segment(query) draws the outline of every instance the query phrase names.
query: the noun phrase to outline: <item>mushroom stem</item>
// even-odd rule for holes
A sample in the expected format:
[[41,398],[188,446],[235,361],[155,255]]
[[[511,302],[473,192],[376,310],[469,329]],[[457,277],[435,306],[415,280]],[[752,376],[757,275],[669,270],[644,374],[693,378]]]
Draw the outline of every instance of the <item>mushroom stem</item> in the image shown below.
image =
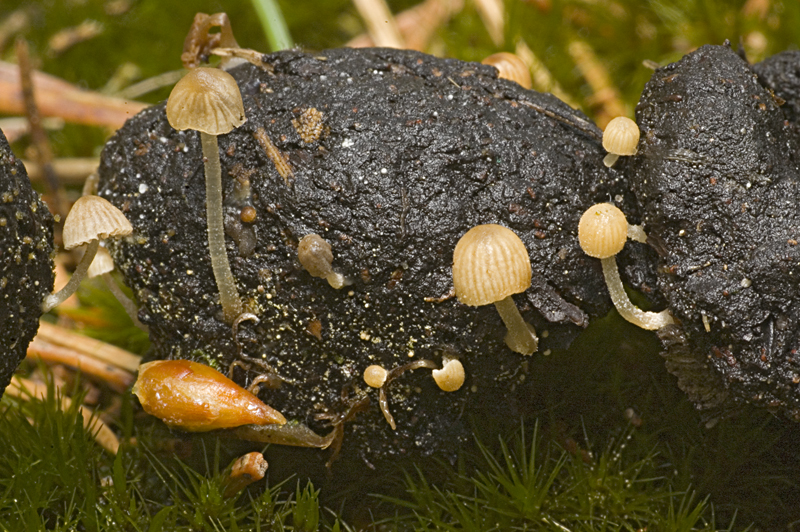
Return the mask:
[[619,157],[619,155],[617,154],[609,153],[604,157],[603,162],[605,166],[610,168],[611,167],[615,164]]
[[524,321],[518,309],[511,296],[507,297],[494,303],[497,310],[506,326],[508,331],[505,337],[505,342],[511,350],[525,355],[529,355],[535,352],[538,348],[538,338],[532,325]]
[[326,275],[326,279],[331,287],[335,289],[340,289],[344,287],[346,283],[345,278],[341,274],[334,272],[336,271],[332,271]]
[[60,290],[56,293],[48,295],[44,300],[42,304],[42,311],[47,312],[60,304],[73,294],[75,293],[78,287],[85,276],[97,252],[99,245],[99,239],[94,239],[88,244],[85,252],[68,283]]
[[223,206],[220,162],[217,137],[200,131],[204,159],[206,182],[206,207],[209,248],[213,271],[220,295],[220,301],[222,306],[224,321],[230,324],[242,313],[242,305],[230,267],[225,246],[222,204]]
[[643,311],[637,307],[631,302],[626,293],[619,275],[615,257],[610,257],[601,259],[602,268],[606,282],[612,301],[620,315],[626,320],[646,330],[657,330],[667,325],[674,324],[674,320],[667,310],[659,312],[649,312]]
[[110,273],[104,273],[101,275],[109,290],[117,299],[133,322],[136,326],[146,332],[149,332],[149,328],[140,321],[138,317],[138,307],[121,289],[114,280]]

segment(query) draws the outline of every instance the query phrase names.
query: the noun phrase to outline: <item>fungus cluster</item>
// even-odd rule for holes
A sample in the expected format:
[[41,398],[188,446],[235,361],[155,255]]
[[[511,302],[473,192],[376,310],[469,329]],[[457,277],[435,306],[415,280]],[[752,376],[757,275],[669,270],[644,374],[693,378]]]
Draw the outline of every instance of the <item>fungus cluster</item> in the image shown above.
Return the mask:
[[644,329],[656,330],[675,322],[667,310],[656,313],[643,311],[634,305],[627,296],[620,278],[615,257],[623,248],[628,237],[629,227],[625,216],[619,208],[607,203],[601,203],[590,207],[581,217],[578,229],[578,236],[581,247],[587,255],[600,259],[604,275],[612,301],[622,317],[628,321]]

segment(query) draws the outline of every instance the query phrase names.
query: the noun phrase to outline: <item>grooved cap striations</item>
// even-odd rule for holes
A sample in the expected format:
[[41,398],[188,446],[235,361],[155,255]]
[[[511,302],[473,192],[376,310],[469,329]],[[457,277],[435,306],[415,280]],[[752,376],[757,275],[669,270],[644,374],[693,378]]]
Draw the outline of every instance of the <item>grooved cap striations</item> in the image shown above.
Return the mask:
[[604,131],[602,141],[603,146],[606,151],[613,154],[625,156],[636,155],[640,135],[640,131],[636,123],[632,120],[626,117],[616,117],[608,123]]
[[80,198],[74,203],[65,220],[62,236],[64,249],[69,250],[92,241],[105,238],[126,236],[132,233],[132,226],[121,211],[105,199],[98,196],[88,195]]
[[589,256],[602,259],[612,257],[622,250],[627,239],[628,225],[625,216],[620,209],[613,205],[606,203],[601,203],[590,207],[582,216],[579,222],[578,235],[581,248]]
[[499,301],[511,295],[525,291],[531,284],[532,271],[528,253],[521,239],[511,229],[495,224],[487,224],[474,227],[464,234],[455,247],[453,258],[453,281],[456,295],[459,301],[470,306],[481,306]]
[[87,277],[93,278],[106,273],[109,273],[114,270],[115,265],[109,253],[105,247],[99,247],[95,256],[87,271]]
[[447,362],[442,369],[436,369],[432,371],[432,375],[438,387],[444,391],[449,392],[457,391],[464,384],[465,378],[465,371],[461,362],[455,358]]
[[167,101],[166,112],[168,121],[175,130],[193,129],[212,135],[225,134],[242,125],[246,120],[241,94],[235,79],[227,72],[214,68],[194,68],[175,85]]

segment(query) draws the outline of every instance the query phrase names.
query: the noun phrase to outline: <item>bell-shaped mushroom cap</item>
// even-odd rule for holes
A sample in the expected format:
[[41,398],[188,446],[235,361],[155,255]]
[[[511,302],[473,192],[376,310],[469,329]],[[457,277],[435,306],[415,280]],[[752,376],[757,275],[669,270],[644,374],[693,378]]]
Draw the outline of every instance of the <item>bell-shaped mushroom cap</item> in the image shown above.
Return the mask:
[[620,209],[613,205],[606,203],[601,203],[590,207],[582,216],[579,222],[578,237],[582,249],[589,256],[602,259],[612,257],[622,250],[627,239],[628,225],[625,216]]
[[175,85],[169,97],[166,108],[167,119],[172,127],[177,130],[193,129],[212,135],[226,134],[246,121],[241,94],[235,79],[227,72],[214,68],[194,68]]
[[632,120],[626,117],[616,117],[608,123],[604,131],[602,141],[603,146],[606,151],[613,154],[626,156],[635,155],[640,136],[640,131],[636,123]]
[[365,369],[363,377],[366,384],[374,388],[380,388],[386,381],[388,373],[386,369],[378,365],[370,365]]
[[87,271],[87,277],[93,278],[106,273],[109,273],[114,270],[115,266],[113,260],[105,247],[99,247],[95,256],[92,261],[92,262]]
[[498,71],[498,77],[502,79],[507,79],[515,82],[526,89],[532,89],[532,84],[530,71],[528,67],[519,56],[508,52],[500,52],[491,55],[483,59],[480,63],[495,67]]
[[132,226],[121,211],[108,201],[98,196],[88,195],[80,198],[74,203],[65,220],[62,234],[64,250],[69,250],[92,241],[105,238],[126,236],[132,233]]
[[460,239],[455,248],[453,258],[453,280],[456,295],[460,302],[472,306],[479,306],[493,303],[511,295],[525,291],[531,284],[532,271],[528,253],[523,243],[515,233],[506,227],[494,224],[474,226]]
[[433,369],[432,375],[438,387],[444,391],[449,392],[457,391],[463,384],[465,380],[465,371],[461,362],[456,359],[451,359],[444,365],[442,369]]

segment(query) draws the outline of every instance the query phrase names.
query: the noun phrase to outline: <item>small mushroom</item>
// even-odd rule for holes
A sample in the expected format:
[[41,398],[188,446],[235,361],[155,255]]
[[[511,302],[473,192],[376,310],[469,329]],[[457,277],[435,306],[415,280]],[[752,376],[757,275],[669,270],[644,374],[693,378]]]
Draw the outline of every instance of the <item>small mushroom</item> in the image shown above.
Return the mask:
[[310,234],[303,237],[298,244],[298,260],[306,271],[314,277],[325,278],[331,286],[336,289],[340,289],[346,285],[346,280],[341,274],[334,272],[332,266],[333,258],[331,245],[318,234]]
[[445,362],[442,369],[433,369],[432,374],[433,378],[440,389],[447,392],[457,391],[464,384],[465,378],[465,372],[462,363],[457,359],[450,359]]
[[519,56],[508,52],[500,52],[491,55],[482,60],[481,63],[487,65],[495,67],[498,71],[498,77],[502,79],[507,79],[515,82],[526,89],[532,89],[532,84],[530,71],[528,67]]
[[186,360],[152,361],[140,366],[138,378],[132,389],[146,412],[159,418],[171,427],[189,431],[198,432],[237,427],[243,425],[285,424],[287,420],[280,413],[262,402],[255,396],[209,366]]
[[531,286],[532,271],[528,252],[519,237],[508,228],[494,224],[474,226],[460,239],[455,248],[453,258],[453,280],[456,295],[460,302],[472,306],[479,306],[494,303],[508,331],[505,337],[505,341],[509,348],[516,352],[529,356],[538,349],[538,338],[533,327],[524,321],[511,296],[523,292]]
[[655,313],[643,311],[634,305],[627,296],[620,278],[615,257],[623,248],[628,236],[629,226],[624,215],[620,209],[608,203],[601,203],[590,207],[581,217],[578,229],[578,236],[581,247],[587,255],[600,259],[606,283],[613,303],[622,317],[628,321],[644,329],[656,330],[675,322],[667,310]]
[[146,332],[150,329],[140,321],[138,317],[138,307],[120,288],[110,274],[115,268],[114,262],[105,247],[99,247],[97,252],[87,272],[89,278],[100,276],[103,280],[110,291],[120,303],[135,325]]
[[223,221],[223,206],[221,172],[217,135],[226,134],[246,121],[241,94],[234,78],[226,72],[212,68],[199,67],[193,69],[176,84],[169,97],[166,108],[167,119],[175,130],[199,130],[204,159],[206,186],[206,207],[209,248],[214,275],[219,290],[224,320],[230,325],[242,311],[242,305],[227,257]]
[[97,252],[101,239],[126,236],[132,233],[132,226],[121,211],[105,199],[98,196],[90,195],[79,198],[75,203],[65,219],[62,236],[64,249],[70,250],[82,245],[87,244],[86,250],[83,257],[77,266],[69,282],[59,291],[46,297],[42,304],[43,312],[47,312],[64,301],[76,291],[80,283],[85,276]]
[[608,123],[603,133],[602,142],[604,149],[608,152],[603,161],[606,167],[612,167],[620,156],[630,156],[636,154],[640,135],[640,131],[636,123],[632,120],[626,117],[616,117]]
[[365,383],[372,388],[379,388],[386,382],[388,371],[380,365],[370,365],[365,370],[363,376]]

